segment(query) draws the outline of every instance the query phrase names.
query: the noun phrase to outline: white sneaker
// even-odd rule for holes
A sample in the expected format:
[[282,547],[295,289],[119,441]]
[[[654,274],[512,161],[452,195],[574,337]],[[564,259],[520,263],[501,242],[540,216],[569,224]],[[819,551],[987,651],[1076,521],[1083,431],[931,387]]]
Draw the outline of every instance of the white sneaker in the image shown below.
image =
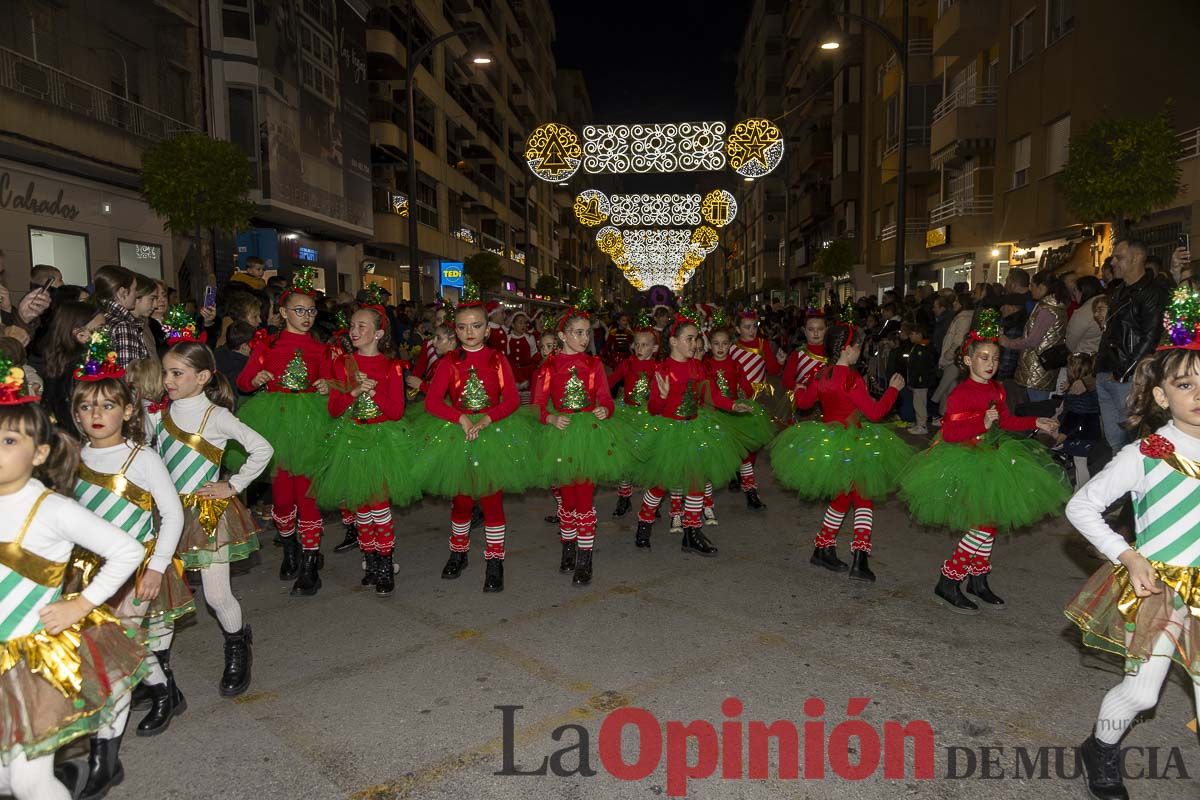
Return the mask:
[[928,435],[929,431],[926,427],[913,425],[908,429],[908,433],[915,435]]
[[705,506],[703,510],[703,516],[705,525],[715,526],[719,524],[715,514],[715,511],[713,507]]
[[683,532],[682,516],[680,515],[672,515],[671,520],[670,532]]

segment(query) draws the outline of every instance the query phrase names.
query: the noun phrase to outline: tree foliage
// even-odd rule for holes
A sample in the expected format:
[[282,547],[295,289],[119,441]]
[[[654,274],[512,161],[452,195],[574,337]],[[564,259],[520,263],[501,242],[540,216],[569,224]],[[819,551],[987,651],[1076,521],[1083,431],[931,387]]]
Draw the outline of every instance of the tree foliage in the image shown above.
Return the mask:
[[1180,191],[1179,144],[1177,135],[1165,112],[1151,118],[1099,119],[1080,134],[1071,138],[1068,161],[1059,178],[1067,204],[1085,220],[1112,220],[1121,225],[1127,219],[1135,220],[1172,201]]
[[559,290],[559,283],[558,278],[552,275],[545,274],[538,277],[535,286],[535,292],[540,295],[545,295],[547,296],[556,294]]
[[480,251],[464,259],[465,274],[477,284],[481,290],[491,290],[498,287],[505,274],[501,262],[501,258],[496,254],[486,251]]
[[848,274],[854,266],[855,260],[855,255],[852,243],[847,239],[839,239],[834,241],[815,255],[812,265],[814,271],[823,276],[832,278]]
[[217,228],[228,231],[246,229],[255,206],[247,197],[251,184],[251,175],[246,156],[240,148],[230,142],[211,138],[202,133],[185,133],[152,145],[143,154],[141,181],[142,195],[151,209],[166,220],[164,228],[176,234],[191,235],[197,229]]

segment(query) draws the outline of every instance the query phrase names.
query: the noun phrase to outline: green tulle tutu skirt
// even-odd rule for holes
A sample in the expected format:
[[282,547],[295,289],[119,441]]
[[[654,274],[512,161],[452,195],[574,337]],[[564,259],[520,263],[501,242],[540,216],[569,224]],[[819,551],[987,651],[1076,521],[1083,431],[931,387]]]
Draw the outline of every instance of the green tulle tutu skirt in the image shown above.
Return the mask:
[[864,421],[858,426],[808,421],[794,424],[778,435],[769,447],[772,469],[779,483],[805,500],[826,500],[853,489],[865,498],[882,498],[896,489],[898,482],[915,451],[888,427]]
[[365,505],[388,501],[395,506],[406,506],[421,498],[420,486],[413,474],[417,460],[408,419],[360,425],[347,415],[337,419],[326,441],[322,462],[312,474],[312,495],[321,507],[328,509],[344,508],[353,510]]
[[534,450],[541,468],[539,485],[546,487],[589,481],[593,483],[614,483],[621,480],[629,470],[629,444],[621,439],[613,417],[600,421],[590,411],[569,414],[570,423],[564,431],[550,424],[539,424]]
[[725,415],[704,408],[695,419],[686,421],[651,415],[645,431],[637,443],[629,476],[632,482],[644,486],[654,486],[691,493],[702,493],[707,483],[724,483],[735,475],[747,451],[738,441],[731,427],[726,424]]
[[1026,526],[1045,516],[1061,512],[1072,491],[1065,473],[1052,459],[1044,447],[1035,440],[1018,438],[991,429],[976,444],[939,442],[914,457],[901,483],[900,496],[908,505],[911,516],[923,524],[961,530],[990,524],[1004,531]]
[[[500,491],[516,493],[541,485],[540,469],[533,446],[537,433],[529,413],[516,413],[483,429],[474,441],[467,441],[461,425],[430,414],[417,417],[411,425],[413,446],[419,455],[413,472],[422,493],[451,498],[460,494],[477,498]],[[481,414],[470,416],[476,420],[482,418]]]
[[754,452],[760,450],[774,439],[777,433],[775,424],[767,410],[755,401],[741,401],[750,404],[753,410],[747,413],[720,412],[726,426],[731,428],[735,437],[748,452]]
[[[316,393],[260,392],[244,402],[236,413],[239,419],[266,439],[275,448],[269,470],[282,469],[294,474],[312,475],[325,457],[325,439],[334,424],[327,411],[327,397]],[[223,465],[231,471],[237,471],[245,461],[245,452],[234,442],[229,443]]]

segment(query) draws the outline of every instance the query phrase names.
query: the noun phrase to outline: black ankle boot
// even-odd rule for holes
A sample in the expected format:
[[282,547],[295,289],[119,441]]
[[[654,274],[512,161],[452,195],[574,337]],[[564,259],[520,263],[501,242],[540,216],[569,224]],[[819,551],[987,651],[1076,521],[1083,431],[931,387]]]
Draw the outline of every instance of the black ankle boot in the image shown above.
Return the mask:
[[1101,742],[1092,735],[1082,743],[1078,750],[1082,763],[1090,795],[1097,800],[1128,800],[1129,794],[1124,785],[1121,770],[1120,748],[1118,744],[1109,745]]
[[853,580],[857,580],[869,582],[875,582],[876,577],[869,565],[869,554],[865,551],[855,549],[852,553],[852,560],[848,577]]
[[114,787],[121,783],[125,777],[124,770],[119,758],[119,753],[122,737],[118,736],[112,739],[103,739],[93,736],[90,741],[91,748],[88,762],[89,772],[88,779],[83,791],[82,800],[100,800]]
[[740,476],[736,476],[732,479],[731,479],[728,485],[728,490],[731,492],[737,492],[741,490],[741,485]]
[[144,710],[150,707],[151,703],[150,693],[147,685],[144,681],[135,686],[131,694],[131,710]]
[[186,700],[177,686],[174,675],[169,662],[170,650],[153,652],[167,679],[166,685],[147,685],[152,697],[151,710],[137,726],[135,735],[144,737],[157,735],[167,730],[172,718],[184,712],[187,707]]
[[651,535],[653,527],[653,523],[644,522],[639,520],[636,533],[635,542],[636,547],[649,549],[651,546]]
[[623,517],[631,508],[631,497],[619,496],[617,505],[612,515],[615,518]]
[[376,584],[378,576],[377,561],[379,557],[376,553],[365,553],[364,560],[365,562],[363,575],[360,581],[360,585],[365,586],[372,586]]
[[244,625],[240,631],[233,633],[224,632],[224,669],[219,688],[221,696],[230,697],[242,694],[250,686],[252,659],[252,633],[249,625]]
[[705,557],[717,556],[718,548],[712,545],[700,527],[684,528],[681,546],[681,550],[686,553],[694,553]]
[[835,545],[820,547],[815,547],[812,555],[810,559],[811,564],[822,567],[835,572],[846,572],[849,568],[847,564],[838,558]]
[[465,552],[458,552],[452,551],[442,571],[441,576],[444,579],[457,579],[468,564],[468,554]]
[[376,554],[374,563],[375,569],[375,588],[376,596],[386,597],[393,593],[395,584],[394,578],[395,574],[392,553]]
[[560,565],[560,572],[568,572],[575,569],[577,552],[577,544],[576,540],[566,540],[562,542],[562,547]]
[[355,524],[345,524],[345,535],[343,541],[334,547],[334,551],[338,553],[345,552],[357,548],[358,542],[358,533]]
[[87,761],[81,758],[73,758],[61,761],[54,766],[54,776],[67,790],[71,798],[81,797],[89,777],[89,770]]
[[592,555],[593,551],[589,549],[577,549],[575,556],[575,560],[574,573],[572,581],[572,585],[585,585],[589,584],[592,578]]
[[560,517],[556,514],[544,516],[544,521],[547,523],[556,525],[560,523]]
[[298,575],[300,567],[301,549],[296,533],[289,536],[283,537],[283,557],[279,572],[279,580],[292,580]]
[[974,596],[983,603],[985,608],[996,610],[1002,610],[1006,608],[1005,601],[993,592],[989,587],[987,573],[978,575],[969,575],[966,582],[966,592]]
[[750,489],[745,492],[746,501],[748,509],[756,511],[765,510],[767,507],[761,500],[758,495],[757,489]]
[[979,609],[977,605],[964,596],[960,587],[960,581],[949,578],[942,573],[934,591],[935,595],[948,605],[951,611],[962,614],[977,614]]
[[312,596],[316,594],[322,585],[319,573],[320,565],[320,553],[316,550],[304,550],[302,558],[300,572],[290,592],[291,596]]
[[485,580],[483,587],[483,592],[502,592],[504,587],[503,559],[495,558],[485,560],[486,565]]

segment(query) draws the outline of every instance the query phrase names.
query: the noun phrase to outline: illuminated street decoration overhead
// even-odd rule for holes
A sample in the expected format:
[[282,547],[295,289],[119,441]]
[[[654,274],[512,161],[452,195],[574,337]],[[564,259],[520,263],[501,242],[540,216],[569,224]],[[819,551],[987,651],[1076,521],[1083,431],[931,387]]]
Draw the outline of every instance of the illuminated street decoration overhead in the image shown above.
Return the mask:
[[719,237],[716,230],[709,226],[705,225],[697,228],[693,231],[690,239],[690,243],[698,246],[705,257],[714,250],[715,250],[719,242]]
[[700,206],[700,213],[704,221],[716,227],[723,227],[733,221],[737,212],[737,203],[732,193],[723,189],[715,189],[705,195]]
[[726,162],[723,148],[726,125],[722,122],[685,122],[681,123],[584,126],[583,131],[583,168],[590,174],[611,174],[692,171],[714,171],[723,169]]
[[574,202],[573,209],[576,217],[580,223],[588,227],[593,227],[603,224],[608,221],[611,210],[610,201],[604,193],[594,189],[586,189],[577,196]]
[[729,158],[729,164],[738,174],[750,178],[758,178],[769,174],[779,163],[782,158],[784,147],[783,138],[779,128],[767,119],[756,118],[743,121],[737,124],[727,137],[725,145]]
[[611,197],[611,221],[614,225],[643,226],[673,226],[696,225],[700,223],[700,194],[685,195],[679,194],[636,194],[628,195],[618,194]]
[[568,126],[555,123],[546,123],[535,128],[528,138],[526,150],[524,154],[527,164],[534,175],[546,181],[559,182],[567,180],[575,174],[581,164],[581,150],[577,134]]
[[630,229],[622,232],[624,247],[631,266],[638,269],[652,265],[678,265],[682,263],[690,241],[691,231],[684,229]]

